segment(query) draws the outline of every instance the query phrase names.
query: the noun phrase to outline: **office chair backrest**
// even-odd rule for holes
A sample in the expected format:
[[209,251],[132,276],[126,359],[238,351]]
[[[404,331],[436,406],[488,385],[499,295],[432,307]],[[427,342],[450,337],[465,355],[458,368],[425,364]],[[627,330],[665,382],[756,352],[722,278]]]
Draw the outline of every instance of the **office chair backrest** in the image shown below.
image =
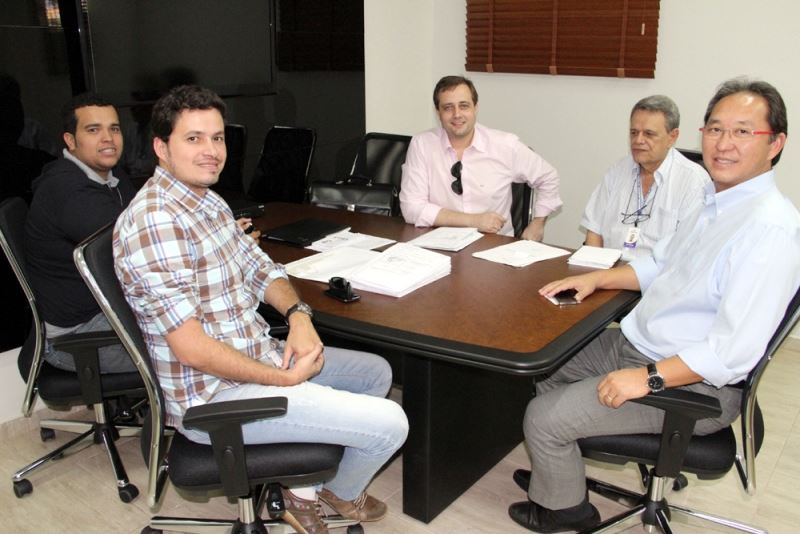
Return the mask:
[[225,124],[225,140],[227,156],[225,165],[215,186],[216,189],[239,192],[244,192],[243,179],[243,172],[247,141],[247,130],[245,126],[240,124]]
[[756,397],[757,389],[766,368],[784,341],[800,320],[800,287],[798,289],[788,306],[783,318],[768,344],[764,355],[748,375],[743,387],[741,410],[742,461],[737,463],[738,472],[745,490],[751,494],[755,491],[756,482],[755,473],[755,458],[764,437],[764,425],[763,420]]
[[384,133],[370,132],[365,135],[359,147],[351,172],[351,178],[357,178],[374,184],[388,184],[396,186],[399,192],[401,182],[402,168],[411,138],[410,136]]
[[28,212],[28,206],[21,197],[13,197],[0,202],[0,245],[28,301],[33,319],[33,327],[20,351],[18,358],[18,366],[20,374],[27,385],[22,411],[25,416],[29,416],[35,399],[35,379],[39,372],[44,348],[45,336],[44,328],[37,310],[34,293],[27,279],[25,261],[24,242],[25,224]]
[[150,359],[147,347],[140,330],[135,316],[126,299],[115,273],[112,242],[114,224],[110,223],[78,245],[74,252],[74,258],[77,268],[121,342],[131,356],[143,380],[150,405],[150,429],[148,434],[151,438],[148,459],[148,503],[151,508],[157,505],[166,480],[166,470],[160,469],[161,462],[166,452],[164,430],[164,398]]
[[307,128],[280,126],[275,125],[267,132],[258,165],[248,191],[250,197],[262,202],[276,201],[302,203],[305,199],[308,186],[308,175],[314,151],[316,137],[314,130]]
[[694,162],[705,168],[702,152],[694,150],[677,148],[677,150],[684,156],[689,160]]
[[527,183],[514,183],[511,185],[512,191],[512,195],[511,216],[515,237],[520,237],[522,233],[531,221],[533,210],[533,197],[534,191],[529,187]]

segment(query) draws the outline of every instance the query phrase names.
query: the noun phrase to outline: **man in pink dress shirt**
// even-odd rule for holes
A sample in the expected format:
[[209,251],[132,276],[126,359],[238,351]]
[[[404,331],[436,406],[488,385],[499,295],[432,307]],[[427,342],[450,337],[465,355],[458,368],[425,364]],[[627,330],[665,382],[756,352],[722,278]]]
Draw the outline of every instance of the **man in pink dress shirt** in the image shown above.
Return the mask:
[[526,183],[535,190],[534,217],[520,236],[524,239],[542,241],[547,216],[562,205],[559,193],[559,178],[555,169],[513,134],[487,128],[476,123],[478,98],[477,91],[470,80],[461,76],[447,76],[438,81],[432,98],[442,126],[417,134],[412,138],[403,169],[400,197],[401,210],[406,221],[419,227],[434,226],[474,227],[484,233],[514,234],[510,213],[512,201],[511,183]]

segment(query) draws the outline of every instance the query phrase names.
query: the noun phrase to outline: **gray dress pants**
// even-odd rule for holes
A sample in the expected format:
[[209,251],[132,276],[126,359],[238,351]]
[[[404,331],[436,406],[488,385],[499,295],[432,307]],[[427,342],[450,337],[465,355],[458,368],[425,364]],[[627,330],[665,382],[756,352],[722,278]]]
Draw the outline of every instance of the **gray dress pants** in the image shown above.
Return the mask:
[[[577,440],[583,437],[635,433],[661,433],[664,411],[628,401],[615,410],[599,403],[597,396],[597,386],[605,374],[618,369],[647,366],[652,360],[639,352],[626,340],[619,329],[608,329],[549,377],[536,385],[537,396],[528,404],[523,427],[526,443],[532,466],[532,476],[528,494],[530,499],[547,508],[557,510],[580,504],[586,496],[585,470]],[[680,388],[718,397],[724,411],[720,418],[697,421],[694,434],[709,434],[727,426],[738,416],[742,390],[729,387],[718,389],[702,382]]]

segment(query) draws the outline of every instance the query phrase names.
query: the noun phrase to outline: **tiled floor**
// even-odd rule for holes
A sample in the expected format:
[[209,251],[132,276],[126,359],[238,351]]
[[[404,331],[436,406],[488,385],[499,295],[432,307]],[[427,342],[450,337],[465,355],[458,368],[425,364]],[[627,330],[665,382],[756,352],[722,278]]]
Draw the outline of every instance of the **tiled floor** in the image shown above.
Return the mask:
[[[0,531],[17,534],[53,532],[82,534],[101,533],[137,534],[146,523],[150,514],[143,494],[127,506],[118,500],[113,478],[104,450],[95,446],[33,475],[34,493],[20,500],[14,497],[10,478],[15,470],[53,447],[54,442],[41,443],[35,421],[17,420],[0,427],[0,469],[6,481],[0,492],[0,507],[4,512],[0,524]],[[800,343],[791,339],[791,348],[783,347],[766,373],[759,396],[766,420],[767,435],[757,463],[758,490],[754,496],[745,495],[734,470],[721,480],[700,481],[690,476],[690,486],[681,492],[668,495],[670,501],[760,526],[774,533],[793,533],[800,530],[800,498],[796,492],[800,471]],[[402,514],[401,458],[397,459],[371,485],[370,493],[389,502],[390,514],[382,522],[364,525],[369,534],[499,533],[526,533],[507,518],[506,511],[508,505],[525,497],[510,480],[513,470],[528,464],[524,448],[520,445],[430,524],[424,524]],[[230,517],[235,509],[222,498],[188,501],[180,497],[170,487],[160,510],[161,514],[207,517]],[[131,480],[145,493],[146,473],[136,438],[122,438],[118,444]],[[633,465],[626,468],[589,465],[589,475],[638,490],[637,471]],[[592,499],[604,518],[621,510],[620,506],[593,495]],[[708,528],[695,523],[675,522],[676,532],[709,532]],[[640,532],[642,527],[632,526],[625,532]],[[55,443],[68,439],[62,433]]]

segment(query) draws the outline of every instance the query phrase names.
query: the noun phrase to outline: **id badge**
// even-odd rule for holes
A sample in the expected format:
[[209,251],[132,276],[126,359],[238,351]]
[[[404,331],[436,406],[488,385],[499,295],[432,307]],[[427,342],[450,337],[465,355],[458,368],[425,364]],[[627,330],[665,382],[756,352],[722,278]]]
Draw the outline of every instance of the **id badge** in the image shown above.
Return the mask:
[[626,248],[632,249],[636,247],[638,241],[640,236],[641,230],[640,228],[634,226],[629,229],[626,235],[626,238],[623,245]]

